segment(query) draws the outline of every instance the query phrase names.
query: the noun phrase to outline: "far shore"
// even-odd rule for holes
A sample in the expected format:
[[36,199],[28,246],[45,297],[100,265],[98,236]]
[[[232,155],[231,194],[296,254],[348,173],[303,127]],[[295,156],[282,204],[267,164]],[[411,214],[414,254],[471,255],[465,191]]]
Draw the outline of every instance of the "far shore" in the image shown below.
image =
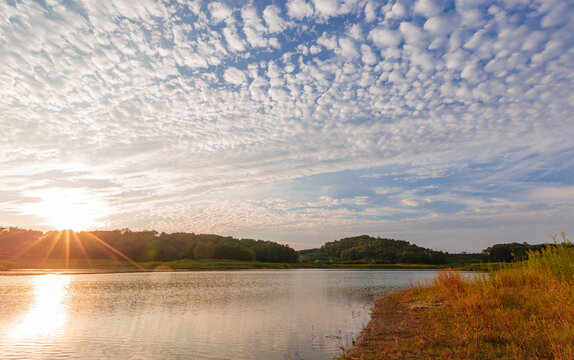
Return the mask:
[[[253,261],[218,260],[181,260],[166,262],[144,262],[132,263],[110,259],[97,259],[88,261],[84,259],[72,259],[67,262],[58,259],[33,260],[0,261],[0,275],[29,275],[52,274],[84,274],[130,272],[153,272],[186,271],[230,270],[279,269],[345,269],[356,270],[365,269],[430,270],[438,270],[446,267],[424,264],[361,264],[323,263],[269,263]],[[470,270],[465,268],[461,270]]]

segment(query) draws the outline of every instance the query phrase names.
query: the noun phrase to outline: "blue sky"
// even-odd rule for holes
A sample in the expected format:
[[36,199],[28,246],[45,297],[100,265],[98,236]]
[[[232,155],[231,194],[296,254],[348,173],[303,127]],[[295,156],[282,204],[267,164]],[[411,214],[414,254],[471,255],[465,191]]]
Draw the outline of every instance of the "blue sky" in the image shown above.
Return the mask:
[[109,229],[122,228],[209,233],[274,240],[302,250],[346,236],[363,234],[404,239],[426,247],[450,251],[477,251],[498,242],[545,242],[548,234],[572,230],[574,215],[574,55],[574,3],[566,0],[452,0],[377,1],[349,0],[228,1],[4,1],[0,1],[0,224],[42,229],[65,227]]

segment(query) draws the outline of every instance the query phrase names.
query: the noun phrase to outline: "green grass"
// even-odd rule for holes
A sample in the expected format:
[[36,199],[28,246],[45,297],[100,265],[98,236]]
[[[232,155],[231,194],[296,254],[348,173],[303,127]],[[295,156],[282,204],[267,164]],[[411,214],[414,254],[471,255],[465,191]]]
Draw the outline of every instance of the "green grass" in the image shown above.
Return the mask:
[[13,263],[8,261],[0,261],[0,270],[7,270],[12,268],[13,267]]
[[217,260],[212,259],[208,260],[179,260],[167,262],[137,262],[137,266],[131,263],[114,259],[93,259],[89,260],[83,259],[71,259],[67,265],[63,259],[27,259],[15,260],[10,262],[4,261],[0,261],[0,269],[4,270],[15,269],[83,269],[104,270],[125,271],[162,270],[160,271],[179,270],[185,270],[252,269],[268,268],[279,269],[292,268],[294,264],[280,263],[268,263],[253,261]]
[[196,260],[185,259],[166,262],[157,261],[145,262],[136,262],[137,266],[126,261],[114,259],[70,259],[68,263],[61,259],[40,259],[28,258],[9,261],[0,261],[0,270],[19,269],[83,269],[125,271],[158,270],[156,271],[186,270],[265,269],[298,269],[307,268],[330,269],[438,269],[440,266],[424,264],[377,264],[367,263],[355,264],[320,262],[276,263],[253,261],[221,260],[216,259]]
[[487,263],[476,263],[458,266],[453,269],[467,271],[490,272],[506,267],[513,266],[508,264],[514,264],[516,263],[493,262]]
[[115,270],[137,268],[130,263],[113,259],[94,259],[90,260],[82,259],[70,259],[67,265],[63,259],[54,259],[50,258],[46,259],[32,258],[26,258],[24,259],[13,259],[10,261],[0,261],[0,269],[3,263],[4,265],[4,270],[31,269],[63,269],[67,268],[72,269],[80,269]]
[[[574,247],[565,237],[557,247],[549,246],[539,253],[530,253],[527,261],[511,264],[491,271],[489,275],[471,280],[456,271],[442,271],[430,284],[394,294],[379,301],[372,314],[373,320],[366,329],[361,340],[344,359],[541,359],[574,360],[574,272]],[[387,319],[402,314],[391,324]]]
[[345,264],[335,263],[331,265],[327,265],[326,267],[331,268],[340,268],[345,269],[343,268],[356,269],[438,269],[442,268],[438,265],[424,264],[400,264],[402,263],[396,264]]
[[269,263],[254,261],[219,260],[175,260],[177,261],[163,262],[147,262],[139,263],[139,265],[146,269],[153,270],[206,270],[237,269],[285,269],[292,268],[294,264],[282,263]]

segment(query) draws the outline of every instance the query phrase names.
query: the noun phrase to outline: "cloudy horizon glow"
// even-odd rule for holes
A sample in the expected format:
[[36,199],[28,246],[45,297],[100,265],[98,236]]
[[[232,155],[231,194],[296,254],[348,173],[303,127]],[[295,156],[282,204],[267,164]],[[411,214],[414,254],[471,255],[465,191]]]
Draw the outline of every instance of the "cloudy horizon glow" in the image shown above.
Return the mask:
[[362,234],[403,239],[425,247],[450,251],[478,251],[497,242],[549,242],[548,234],[572,230],[574,206],[574,3],[564,0],[424,0],[402,1],[338,0],[238,1],[70,0],[22,1],[0,0],[0,224],[47,230],[70,223],[71,216],[54,216],[54,212],[75,214],[74,221],[95,229],[123,228],[211,233],[277,241],[299,249],[317,247],[327,241]]

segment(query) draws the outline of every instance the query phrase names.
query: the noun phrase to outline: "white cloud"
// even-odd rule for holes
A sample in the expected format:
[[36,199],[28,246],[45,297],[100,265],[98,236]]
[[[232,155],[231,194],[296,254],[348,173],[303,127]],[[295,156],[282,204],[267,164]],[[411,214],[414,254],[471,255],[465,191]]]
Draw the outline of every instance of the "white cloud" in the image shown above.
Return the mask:
[[363,32],[361,24],[356,23],[352,25],[347,32],[348,36],[352,38],[357,41],[362,42],[364,38]]
[[479,29],[481,30],[476,31],[473,35],[464,45],[465,48],[475,50],[479,48],[484,42],[485,41],[483,38],[485,32],[483,29]]
[[414,12],[423,15],[427,17],[431,17],[439,14],[442,10],[442,6],[435,0],[417,0],[414,6]]
[[223,33],[229,49],[233,51],[244,51],[246,48],[244,42],[233,25],[228,25],[223,29]]
[[208,6],[208,8],[212,17],[215,21],[217,23],[227,19],[232,16],[233,10],[226,5],[225,3],[219,2],[215,1],[217,2],[210,2]]
[[268,81],[262,77],[256,77],[252,83],[251,84],[249,88],[251,98],[255,101],[263,101],[266,99],[267,93],[267,89],[269,85]]
[[247,79],[245,74],[243,71],[231,66],[225,70],[224,75],[224,79],[228,82],[236,85],[240,85],[246,83]]
[[552,7],[552,10],[549,12],[542,18],[541,23],[542,26],[548,28],[548,27],[559,26],[569,21],[573,12],[570,6],[570,9],[566,2],[555,2]]
[[346,38],[343,38],[339,39],[339,45],[340,55],[347,59],[352,59],[359,56],[355,43],[352,39]]
[[250,27],[244,27],[244,29],[243,30],[246,36],[247,41],[249,42],[252,47],[267,47],[268,45],[268,40],[263,36],[261,32],[254,28]]
[[292,18],[297,19],[301,19],[312,16],[314,12],[313,6],[304,0],[288,0],[286,4],[288,15]]
[[538,50],[540,45],[547,37],[547,36],[544,32],[540,31],[535,31],[530,33],[522,44],[522,50],[527,51],[534,51]]
[[314,6],[316,10],[318,15],[327,18],[337,15],[340,9],[340,5],[338,0],[313,0]]
[[270,32],[274,33],[283,31],[286,27],[286,23],[284,19],[280,16],[281,10],[275,5],[269,5],[264,9],[263,13],[263,17],[265,21]]
[[401,202],[402,205],[410,207],[415,207],[419,206],[419,202],[415,200],[411,199],[403,199]]
[[401,36],[399,32],[388,29],[382,27],[378,27],[373,29],[369,32],[368,39],[373,42],[376,46],[380,48],[391,47],[397,47],[400,43],[402,41]]
[[396,2],[392,7],[390,12],[386,14],[388,17],[393,18],[402,18],[406,16],[406,10],[404,6],[399,2]]
[[444,54],[444,63],[447,68],[451,70],[462,70],[465,64],[471,55],[462,50],[457,50],[453,52],[448,52]]
[[407,44],[418,46],[420,47],[425,45],[427,35],[417,26],[409,22],[401,22],[400,27],[400,31],[404,38]]
[[[536,7],[491,1],[457,0],[454,8],[443,14],[444,3],[407,2],[390,4],[339,1],[339,9],[297,0],[265,7],[246,5],[239,12],[221,3],[208,4],[203,13],[197,3],[136,2],[85,2],[85,16],[62,3],[51,13],[35,2],[0,3],[0,14],[11,21],[0,22],[0,105],[0,168],[0,221],[21,202],[35,203],[24,195],[31,188],[66,186],[85,189],[114,210],[105,222],[122,226],[162,226],[157,230],[227,231],[274,239],[278,232],[319,237],[327,231],[338,232],[363,230],[421,235],[406,228],[424,223],[430,232],[446,223],[452,230],[460,220],[477,228],[480,222],[502,224],[507,217],[536,216],[529,205],[536,203],[546,220],[557,226],[560,211],[572,212],[564,176],[551,173],[570,170],[572,128],[574,55],[572,26],[552,13],[553,3],[540,3]],[[407,192],[407,187],[421,188],[416,182],[462,172],[479,163],[499,163],[493,171],[515,181],[471,175],[463,180],[474,190],[448,190],[438,194]],[[379,195],[364,199],[358,182],[347,197],[330,196],[323,209],[302,209],[297,206],[320,202],[319,195],[341,184],[352,171],[383,173],[388,170],[397,180],[387,187],[385,176],[367,178],[365,193]],[[306,186],[314,191],[294,199],[299,179],[322,178],[341,170],[341,179]],[[537,169],[536,174],[507,170],[509,157],[524,158],[523,169]],[[559,184],[517,184],[516,180],[546,177]],[[490,197],[474,193],[497,192],[476,179],[504,188]],[[25,218],[21,224],[38,225],[39,219]],[[254,197],[234,198],[248,188]],[[265,184],[270,190],[265,194],[252,190]],[[453,213],[440,208],[441,203],[453,204]],[[537,166],[536,157],[545,155],[544,166]],[[420,173],[404,170],[410,166],[420,166]],[[333,22],[326,17],[350,14]],[[569,16],[573,7],[568,4],[562,11]],[[396,186],[404,193],[387,191]],[[24,219],[12,214],[8,219]]]
[[448,16],[444,15],[445,16],[435,16],[428,19],[427,20],[424,25],[424,29],[432,35],[437,36],[443,36],[449,33],[454,29],[456,25],[455,21],[453,21],[452,16]]
[[546,43],[546,45],[543,51],[532,56],[532,62],[535,64],[540,64],[551,60],[555,58],[563,51],[564,43],[561,39],[552,39]]
[[247,40],[252,47],[268,47],[268,40],[262,35],[267,31],[261,20],[257,12],[256,8],[250,5],[243,8],[241,12],[242,17],[244,25],[243,30]]
[[266,30],[262,23],[261,19],[258,14],[256,9],[253,5],[249,5],[241,9],[241,14],[243,22],[246,27],[250,27],[258,31],[264,31]]
[[279,41],[276,37],[272,37],[268,39],[269,46],[270,46],[278,50],[280,50],[282,47],[281,43]]
[[396,194],[401,192],[405,190],[404,189],[399,187],[381,187],[383,186],[374,188],[375,193],[379,195],[385,195],[392,194]]
[[368,1],[370,2],[367,2],[364,8],[365,15],[365,19],[367,22],[371,22],[375,20],[377,16],[376,12],[376,8],[372,1]]
[[375,65],[378,61],[377,57],[376,55],[368,45],[364,44],[362,45],[361,46],[361,52],[362,56],[361,58],[364,63],[368,65]]
[[320,38],[317,41],[318,44],[323,46],[329,50],[333,50],[337,48],[337,37],[335,36],[331,36],[324,32]]

